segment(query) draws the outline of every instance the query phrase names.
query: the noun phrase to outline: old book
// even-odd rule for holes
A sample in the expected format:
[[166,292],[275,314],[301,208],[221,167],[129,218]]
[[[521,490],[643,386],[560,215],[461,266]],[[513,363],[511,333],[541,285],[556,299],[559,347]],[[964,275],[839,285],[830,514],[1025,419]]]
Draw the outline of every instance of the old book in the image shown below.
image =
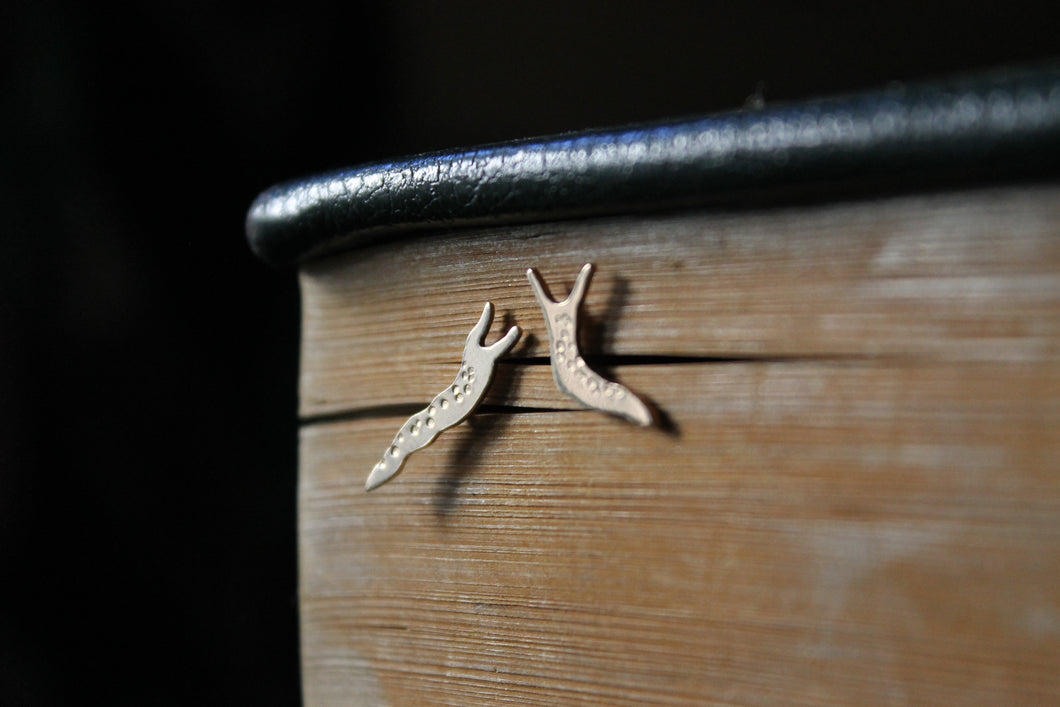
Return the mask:
[[[777,109],[628,133],[515,144],[524,166],[508,175],[494,153],[462,153],[332,175],[267,192],[250,219],[259,251],[300,261],[303,302],[299,524],[303,681],[308,704],[1046,704],[1060,699],[1060,189],[1051,171],[1060,133],[1060,72],[1041,69],[913,90],[890,103],[857,96],[786,113]],[[405,420],[454,379],[467,335],[488,300],[498,311],[488,342],[515,323],[524,337],[504,359],[479,411],[408,460],[400,475],[368,494],[364,480]],[[535,266],[561,298],[588,261],[597,267],[582,310],[581,349],[590,366],[651,402],[658,419],[647,428],[583,407],[553,383],[547,328],[524,271]],[[548,171],[550,149],[565,154],[564,181],[574,156],[621,145],[622,176],[590,170],[582,195],[561,196],[552,212],[517,190]],[[431,187],[442,201],[477,174],[491,189],[506,178],[513,208],[421,201],[416,170],[447,159],[454,169]],[[711,136],[752,146],[725,166],[688,146]],[[357,189],[375,179],[394,202],[423,206],[379,215]],[[900,115],[938,130],[917,147],[914,129],[895,140],[881,117]],[[659,140],[673,146],[648,167],[677,181],[666,187],[637,181]],[[784,127],[813,115],[817,142]],[[1017,111],[994,124],[992,109],[1004,94]],[[832,180],[838,192],[805,189],[809,177]],[[754,140],[767,140],[772,161],[755,162]],[[710,185],[726,176],[741,182],[739,193]],[[971,169],[975,138],[992,147]],[[611,199],[627,188],[647,198]]]

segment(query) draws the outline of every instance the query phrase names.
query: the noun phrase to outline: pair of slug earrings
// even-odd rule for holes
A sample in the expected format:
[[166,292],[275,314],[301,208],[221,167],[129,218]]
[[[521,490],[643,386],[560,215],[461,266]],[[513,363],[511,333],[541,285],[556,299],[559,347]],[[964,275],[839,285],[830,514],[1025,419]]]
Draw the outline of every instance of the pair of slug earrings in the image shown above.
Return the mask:
[[[414,415],[404,424],[381,459],[372,470],[366,482],[366,490],[373,490],[395,476],[401,469],[410,454],[429,445],[441,432],[458,424],[468,417],[482,400],[492,378],[497,360],[515,345],[522,332],[515,325],[496,343],[486,347],[483,342],[493,320],[493,304],[487,301],[480,318],[467,337],[459,374],[451,386],[437,395],[427,407]],[[581,270],[570,294],[558,303],[551,298],[536,271],[528,268],[527,276],[544,314],[549,335],[551,364],[554,379],[559,389],[585,406],[618,416],[640,426],[650,426],[654,419],[651,409],[631,391],[619,383],[607,380],[588,367],[580,354],[578,344],[578,313],[594,269],[592,264],[585,264]]]

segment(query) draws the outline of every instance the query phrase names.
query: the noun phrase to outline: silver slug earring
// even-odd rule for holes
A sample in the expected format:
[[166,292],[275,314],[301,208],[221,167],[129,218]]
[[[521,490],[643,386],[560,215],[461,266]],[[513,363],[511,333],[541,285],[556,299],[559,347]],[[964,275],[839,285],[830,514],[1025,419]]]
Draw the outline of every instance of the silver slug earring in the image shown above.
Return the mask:
[[568,297],[560,302],[553,301],[535,269],[528,269],[527,275],[536,297],[544,313],[550,341],[551,367],[556,385],[560,390],[587,407],[615,415],[640,426],[651,426],[655,420],[650,408],[630,390],[617,382],[609,381],[590,369],[580,354],[578,346],[578,312],[587,290],[594,268],[591,263],[583,266]]
[[411,417],[402,427],[381,459],[372,470],[366,482],[366,490],[371,491],[395,476],[402,468],[408,455],[432,443],[439,433],[456,425],[468,417],[483,398],[493,375],[496,361],[513,347],[522,334],[518,326],[512,326],[500,340],[489,346],[482,345],[493,320],[493,304],[487,302],[480,318],[467,337],[459,374],[451,386],[435,397],[427,407]]

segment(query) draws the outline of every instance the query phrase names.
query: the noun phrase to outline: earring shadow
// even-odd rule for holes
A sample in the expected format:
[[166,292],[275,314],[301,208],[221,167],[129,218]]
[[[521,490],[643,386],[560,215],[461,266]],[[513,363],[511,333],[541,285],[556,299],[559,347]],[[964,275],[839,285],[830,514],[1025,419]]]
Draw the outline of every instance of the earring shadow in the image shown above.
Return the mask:
[[[445,472],[438,480],[435,496],[434,509],[436,517],[444,521],[456,507],[461,489],[467,477],[478,467],[483,453],[489,447],[489,442],[503,434],[512,417],[511,411],[474,412],[464,423],[469,428],[456,444],[450,455]],[[522,376],[523,366],[505,365],[503,360],[498,362],[488,394],[489,400],[510,400]],[[506,331],[511,325],[511,316],[506,314],[502,331]]]
[[580,326],[579,343],[583,355],[597,359],[606,357],[606,351],[612,350],[614,346],[613,336],[629,298],[630,288],[628,280],[620,276],[614,276],[614,284],[608,294],[607,302],[601,317],[594,316],[583,306],[579,315]]
[[[583,308],[580,314],[581,327],[579,345],[587,361],[593,369],[609,380],[621,381],[614,373],[614,364],[621,362],[617,356],[611,356],[606,353],[614,349],[614,333],[629,300],[630,290],[629,280],[616,275],[602,317],[595,317]],[[665,434],[676,437],[680,436],[679,428],[673,418],[652,400],[638,391],[637,396],[651,409],[654,422],[654,428]]]

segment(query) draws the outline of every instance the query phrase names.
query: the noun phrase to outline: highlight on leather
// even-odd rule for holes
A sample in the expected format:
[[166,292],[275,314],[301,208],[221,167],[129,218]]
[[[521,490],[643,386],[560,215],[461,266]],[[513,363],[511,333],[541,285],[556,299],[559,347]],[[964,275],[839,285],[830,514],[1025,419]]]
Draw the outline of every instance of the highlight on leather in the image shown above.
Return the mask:
[[268,189],[252,204],[245,223],[251,247],[260,257],[274,264],[294,263],[330,251],[408,232],[442,226],[508,223],[653,209],[713,200],[725,195],[768,188],[862,181],[874,185],[889,178],[896,183],[935,178],[991,180],[1038,171],[1055,173],[1060,162],[1060,62],[1026,68],[1007,69],[928,83],[889,86],[880,90],[832,98],[732,112],[699,119],[512,142],[456,152],[430,154],[325,173]]

